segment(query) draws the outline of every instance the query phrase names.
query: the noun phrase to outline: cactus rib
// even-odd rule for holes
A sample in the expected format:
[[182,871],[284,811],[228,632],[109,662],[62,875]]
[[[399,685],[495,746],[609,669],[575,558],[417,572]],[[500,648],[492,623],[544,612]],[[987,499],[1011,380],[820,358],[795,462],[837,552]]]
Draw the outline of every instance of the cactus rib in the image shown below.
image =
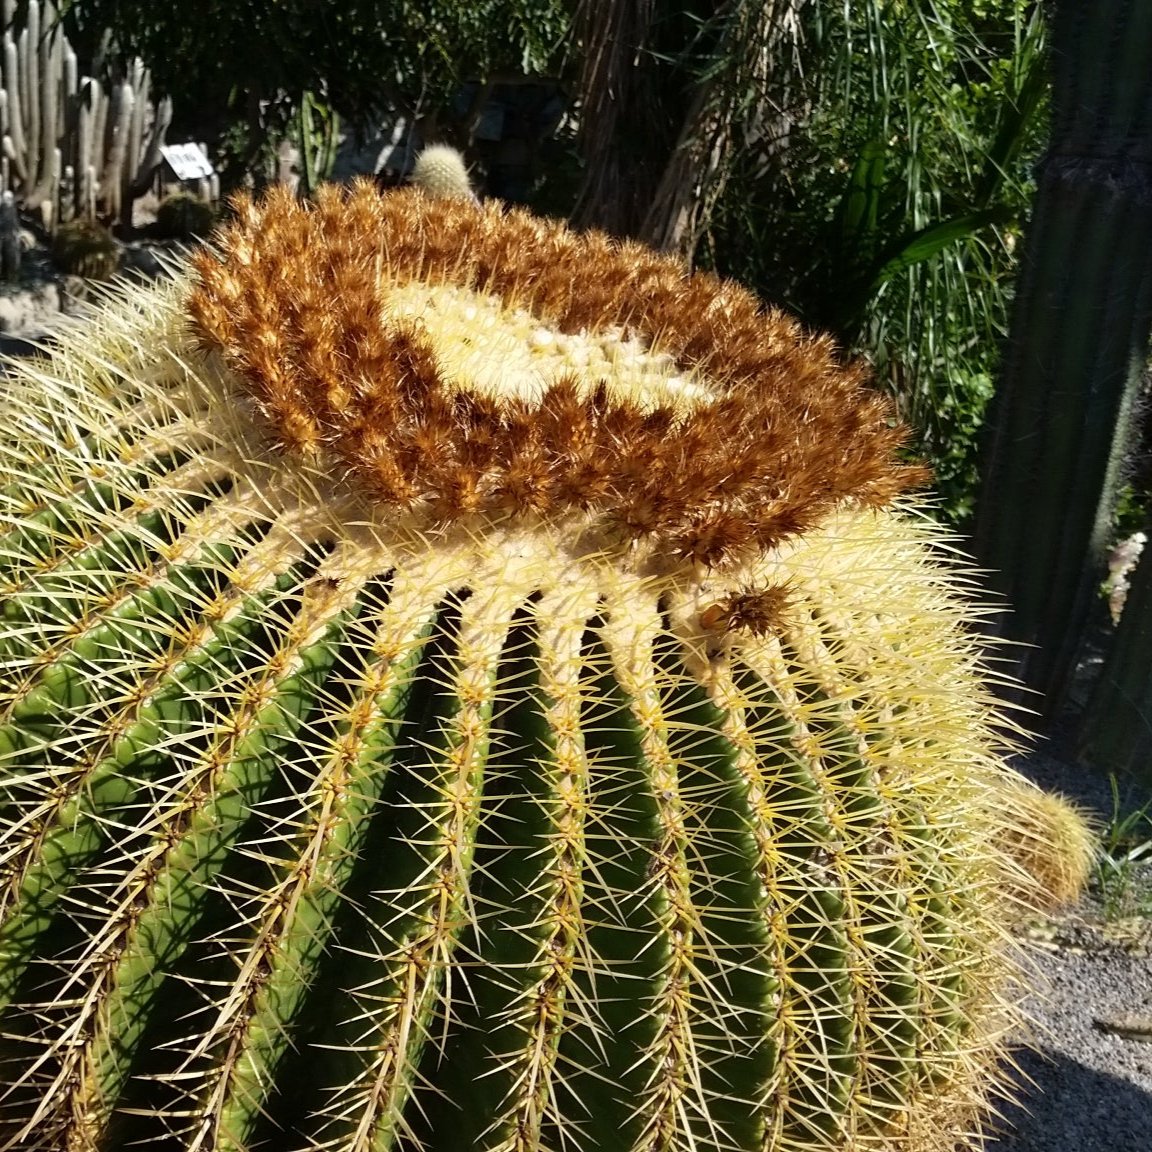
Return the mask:
[[[698,970],[697,952],[708,946],[706,931],[689,889],[687,814],[676,757],[669,739],[669,723],[656,674],[654,646],[664,627],[654,603],[643,612],[632,589],[612,589],[606,599],[605,641],[614,658],[614,675],[627,699],[644,769],[655,800],[656,835],[653,839],[648,898],[665,951],[647,1010],[654,1021],[653,1035],[644,1056],[647,1069],[645,1088],[635,1106],[640,1128],[635,1144],[636,1149],[658,1149],[691,1139],[692,1119],[708,1118],[709,1112],[694,1070],[702,1065],[693,1028],[696,1015],[715,994],[692,979]],[[723,1011],[722,996],[711,1010]]]
[[[270,784],[282,750],[298,730],[334,657],[334,635],[350,598],[318,593],[290,625],[281,646],[268,656],[264,677],[247,688],[244,707],[182,780],[177,802],[154,823],[155,841],[111,895],[115,903],[105,929],[93,937],[84,956],[71,971],[62,992],[91,972],[97,979],[65,1035],[70,1045],[39,1112],[29,1120],[25,1138],[66,1101],[72,1111],[64,1137],[67,1148],[76,1152],[96,1147],[112,1103],[121,1091],[134,1052],[141,1039],[150,1001],[158,994],[167,969],[181,953],[216,872],[223,866],[227,849]],[[71,1094],[60,1091],[68,1083],[78,1083]]]
[[[498,904],[481,915],[480,940],[474,941],[473,1009],[463,1011],[475,1026],[462,1029],[454,1048],[458,1057],[439,1074],[443,1087],[472,1103],[445,1136],[435,1129],[432,1138],[449,1147],[458,1140],[499,1152],[535,1147],[547,1122],[556,1123],[554,1082],[560,1037],[571,1008],[573,968],[590,962],[584,940],[582,905],[588,782],[580,724],[582,694],[578,671],[586,621],[596,613],[596,598],[587,590],[566,589],[542,598],[532,615],[533,649],[516,653],[508,689],[523,688],[522,703],[500,718],[503,743],[489,758],[489,775],[493,792],[525,763],[533,769],[520,797],[513,792],[503,802],[504,834],[493,828],[495,860],[485,864],[481,879],[499,898]],[[478,1080],[465,1071],[496,1058],[493,1073]],[[509,974],[497,981],[486,975],[488,967]]]
[[375,942],[381,973],[367,995],[384,1005],[370,1036],[359,1039],[363,1062],[360,1072],[336,1092],[324,1111],[346,1129],[346,1147],[365,1152],[391,1147],[398,1126],[403,1132],[404,1105],[413,1088],[422,1047],[437,1025],[435,1017],[452,999],[450,959],[464,926],[478,919],[468,880],[483,796],[483,768],[488,746],[489,724],[498,689],[497,666],[513,613],[531,592],[506,577],[491,593],[478,591],[462,605],[455,660],[444,688],[453,694],[455,713],[443,719],[441,730],[430,732],[422,757],[410,770],[425,777],[428,794],[419,822],[401,853],[408,857],[409,883],[394,895],[392,919]]
[[302,848],[278,887],[267,894],[274,914],[265,921],[242,968],[243,974],[199,1047],[225,1037],[229,1041],[189,1150],[208,1147],[222,1151],[245,1148],[271,1085],[271,1079],[291,1037],[291,1028],[302,999],[314,981],[320,953],[330,939],[340,892],[361,849],[370,812],[380,796],[414,675],[433,625],[421,601],[414,612],[401,587],[393,587],[387,618],[382,619],[373,650],[389,654],[369,669],[341,728],[343,735],[320,776],[312,820],[301,834]]
[[[10,827],[23,835],[5,859],[5,884],[0,905],[5,920],[0,930],[0,1004],[8,1004],[33,948],[51,923],[59,898],[84,866],[98,853],[146,780],[169,758],[172,735],[207,724],[205,698],[231,675],[228,661],[241,655],[259,620],[258,599],[251,599],[226,621],[208,627],[189,647],[178,651],[151,680],[132,693],[133,702],[116,721],[116,727],[94,745],[85,747],[79,763],[66,762],[63,771],[51,766],[44,779],[27,780],[22,771],[11,786],[21,783],[30,794]],[[88,745],[93,734],[82,733],[81,744]],[[19,762],[7,770],[21,772]],[[47,741],[32,750],[43,752]],[[60,747],[58,740],[47,746]]]

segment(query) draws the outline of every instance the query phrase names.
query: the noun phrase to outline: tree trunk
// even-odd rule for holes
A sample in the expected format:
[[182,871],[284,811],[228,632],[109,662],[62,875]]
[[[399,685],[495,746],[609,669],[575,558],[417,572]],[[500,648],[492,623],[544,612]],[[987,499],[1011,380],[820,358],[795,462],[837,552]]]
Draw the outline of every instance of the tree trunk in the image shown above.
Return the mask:
[[596,226],[618,236],[636,236],[658,184],[671,127],[668,107],[661,100],[667,62],[660,61],[653,53],[656,0],[582,0],[577,17],[584,61],[581,82],[581,146],[585,161],[585,175],[572,220],[580,226]]
[[666,251],[679,251],[690,260],[725,185],[735,149],[754,146],[767,157],[779,148],[790,122],[785,105],[792,69],[787,50],[799,39],[799,14],[807,0],[730,0],[715,7],[697,2],[695,14],[657,0],[586,0],[579,9],[585,61],[581,132],[586,165],[585,180],[573,219],[577,224],[598,226],[618,235],[633,236]]

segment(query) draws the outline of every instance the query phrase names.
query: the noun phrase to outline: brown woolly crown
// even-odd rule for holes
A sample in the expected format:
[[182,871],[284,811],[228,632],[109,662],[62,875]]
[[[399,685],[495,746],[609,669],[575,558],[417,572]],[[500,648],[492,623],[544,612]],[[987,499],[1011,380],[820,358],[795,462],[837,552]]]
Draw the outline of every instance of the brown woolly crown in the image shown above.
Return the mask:
[[805,529],[841,501],[880,506],[925,477],[922,469],[898,463],[893,454],[904,438],[886,398],[865,388],[863,368],[840,363],[828,338],[809,336],[779,311],[763,311],[751,293],[707,274],[687,274],[676,260],[595,232],[581,234],[498,204],[432,199],[413,189],[380,194],[367,182],[345,189],[326,185],[311,206],[278,189],[260,203],[238,200],[238,217],[195,262],[200,279],[189,303],[199,337],[242,379],[276,429],[281,446],[349,476],[372,500],[449,521],[479,514],[492,518],[585,511],[625,537],[654,539],[681,556],[710,565]]

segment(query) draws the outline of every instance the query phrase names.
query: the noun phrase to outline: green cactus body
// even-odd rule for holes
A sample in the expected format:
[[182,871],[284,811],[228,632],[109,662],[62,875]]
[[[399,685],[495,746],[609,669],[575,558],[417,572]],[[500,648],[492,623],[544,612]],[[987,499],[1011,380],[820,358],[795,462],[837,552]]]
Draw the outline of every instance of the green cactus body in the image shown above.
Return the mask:
[[[122,289],[49,360],[14,368],[4,404],[0,648],[0,1147],[91,1152],[143,1143],[186,1149],[762,1150],[951,1148],[974,1124],[1014,1014],[1004,918],[1042,896],[1011,851],[1012,808],[1027,808],[1025,787],[997,758],[962,572],[898,486],[886,416],[819,342],[747,303],[762,340],[743,352],[811,384],[788,439],[799,493],[756,464],[768,421],[741,428],[748,501],[724,464],[724,505],[659,505],[669,452],[685,470],[711,449],[710,408],[741,388],[737,370],[711,377],[698,335],[632,316],[638,332],[558,315],[566,297],[530,270],[509,289],[483,247],[444,257],[454,281],[429,268],[444,211],[529,259],[502,227],[623,259],[610,244],[494,208],[358,189],[307,209],[284,198],[246,209],[219,251],[172,284]],[[744,296],[628,249],[656,298],[698,314],[701,283],[735,326]],[[384,310],[334,318],[312,307],[318,298],[360,307],[339,244],[369,214],[379,248],[352,258]],[[272,299],[254,281],[288,282],[275,236],[334,224],[326,249],[300,242],[288,255],[331,272]],[[491,399],[492,389],[529,390],[517,349],[492,317],[526,340],[558,391]],[[558,367],[556,348],[592,372],[586,385]],[[309,373],[328,381],[329,411],[308,390]],[[552,479],[529,474],[533,435]],[[851,492],[834,492],[834,468],[854,469]],[[376,361],[371,323],[394,344]],[[610,460],[597,436],[633,447]],[[328,351],[345,367],[339,380],[322,369]],[[574,410],[599,414],[573,433]]]
[[[1076,668],[1095,625],[1093,613],[1115,524],[1117,497],[1136,453],[1152,316],[1152,201],[1146,174],[1152,155],[1152,91],[1146,83],[1152,39],[1152,10],[1141,5],[1064,3],[1052,7],[1050,141],[1037,171],[1037,193],[1021,257],[1012,325],[989,414],[973,540],[977,558],[1009,606],[999,630],[1015,644],[1016,673],[1032,692],[1028,703],[1052,723],[1069,699]],[[1143,666],[1134,698],[1100,692],[1089,713],[1112,702],[1117,710],[1088,723],[1110,728],[1098,766],[1108,771],[1122,763],[1104,751],[1107,743],[1144,731],[1146,720],[1126,721],[1149,679]]]

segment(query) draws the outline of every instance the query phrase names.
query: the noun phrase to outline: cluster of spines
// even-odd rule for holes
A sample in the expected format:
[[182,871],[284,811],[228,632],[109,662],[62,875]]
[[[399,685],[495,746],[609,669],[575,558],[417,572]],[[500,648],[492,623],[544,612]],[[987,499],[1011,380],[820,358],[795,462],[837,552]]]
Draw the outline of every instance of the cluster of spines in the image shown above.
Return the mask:
[[[1012,871],[1002,809],[1016,787],[987,756],[987,718],[949,578],[924,559],[925,534],[895,518],[846,511],[688,611],[602,557],[595,580],[564,581],[552,554],[507,574],[509,554],[428,546],[367,566],[350,538],[332,547],[324,517],[277,516],[276,464],[222,450],[176,386],[194,358],[178,346],[160,369],[150,356],[156,330],[141,308],[142,337],[109,330],[71,350],[76,393],[35,366],[15,388],[3,458],[4,685],[2,742],[6,933],[1,938],[5,1088],[0,1134],[16,1147],[87,1152],[110,1139],[110,1121],[193,1148],[250,1148],[268,1113],[291,1111],[292,1066],[350,1068],[310,1095],[295,1143],[339,1149],[413,1139],[448,1148],[464,1129],[492,1150],[690,1147],[943,1147],[975,1115],[996,1049],[997,911],[1006,879],[1029,901],[1036,890]],[[727,643],[698,679],[682,670],[694,627]],[[334,1032],[307,1034],[308,1001],[336,988]],[[141,361],[122,382],[108,372],[97,395],[87,376],[133,346]],[[48,419],[68,446],[47,454],[33,434]],[[149,1055],[150,1021],[167,1013],[165,1042]],[[259,467],[264,500],[242,489],[242,473]],[[202,901],[229,909],[223,922],[200,923]],[[446,1109],[440,1094],[478,1102],[475,1114]]]
[[[310,206],[281,193],[238,205],[238,218],[196,262],[199,282],[190,304],[204,346],[218,350],[259,402],[285,449],[324,462],[384,506],[426,510],[433,520],[530,515],[554,522],[569,510],[592,511],[625,537],[654,539],[681,556],[709,564],[761,549],[818,522],[823,513],[845,500],[878,507],[924,477],[921,469],[897,463],[894,453],[904,437],[885,398],[865,388],[862,368],[840,363],[828,339],[805,335],[781,313],[762,311],[752,294],[706,274],[688,275],[673,259],[594,233],[579,234],[500,205],[431,199],[415,190],[382,194],[363,183],[348,190],[324,187]],[[540,399],[496,398],[448,386],[437,354],[437,332],[416,322],[387,320],[388,287],[413,282],[454,285],[485,294],[563,334],[620,331],[667,355],[718,392],[714,401],[687,411],[672,403],[652,411],[570,376],[545,382]]]
[[[146,645],[183,637],[137,686],[148,659],[124,623],[96,680],[125,705],[92,700],[70,737],[68,767],[76,797],[92,782],[94,735],[144,791],[141,799],[92,790],[82,812],[59,811],[35,835],[106,834],[136,810],[150,834],[124,837],[82,920],[92,936],[66,976],[86,1004],[66,1020],[79,1044],[52,1041],[58,1007],[41,1015],[55,1079],[38,1078],[46,1110],[26,1133],[79,1150],[97,1147],[141,1047],[163,969],[191,947],[205,894],[220,888],[240,915],[213,938],[239,968],[204,1034],[178,1043],[168,1085],[198,1089],[173,1098],[170,1121],[189,1147],[244,1148],[256,1129],[343,902],[402,714],[413,715],[413,673],[436,617],[445,655],[420,680],[444,685],[443,727],[423,730],[436,758],[406,761],[409,824],[385,863],[393,890],[356,896],[374,925],[336,1043],[352,1071],[311,1121],[316,1147],[387,1147],[397,1138],[448,1139],[418,1118],[430,1053],[451,1033],[436,1085],[463,1093],[477,1063],[498,1056],[474,1135],[507,1152],[557,1138],[582,1148],[684,1146],[748,1147],[767,1121],[778,1149],[842,1146],[857,1128],[881,1144],[938,1109],[953,1077],[961,1089],[987,1054],[969,1056],[965,1012],[979,1008],[980,985],[958,967],[980,944],[976,904],[989,894],[961,878],[963,827],[930,834],[916,812],[913,780],[890,780],[877,683],[857,682],[851,649],[863,617],[829,633],[791,605],[776,634],[754,628],[745,675],[767,676],[759,690],[720,676],[714,703],[683,672],[654,588],[608,571],[582,592],[544,591],[541,565],[502,577],[465,560],[441,572],[432,553],[425,568],[410,560],[381,588],[307,577],[284,555],[256,599],[213,583],[153,606]],[[142,606],[181,575],[160,565],[151,575],[100,532],[120,511],[101,501],[76,511],[79,534],[38,563],[33,582],[65,576],[84,586],[85,553],[100,553],[113,584]],[[583,1117],[577,1100],[604,1094],[594,1067],[616,996],[628,996],[630,1054],[614,1050],[612,1068],[630,1087],[603,1107],[615,1120],[610,1139]],[[275,859],[275,881],[256,891],[221,871],[222,852]],[[145,546],[157,558],[203,514],[174,496],[171,522]],[[229,517],[214,563],[227,573],[268,539],[242,544]],[[171,765],[149,785],[146,726],[167,725]],[[527,683],[506,671],[518,619],[534,626]],[[864,551],[836,579],[870,582],[884,550]],[[469,576],[477,589],[447,627],[439,606]],[[89,599],[77,646],[118,607]],[[242,838],[244,814],[269,804],[264,840]],[[474,995],[495,1006],[494,1016],[454,1029]],[[889,882],[924,894],[919,918],[886,890]],[[525,782],[525,764],[542,794],[503,814]],[[276,782],[283,741],[295,730],[305,739]],[[179,735],[200,698],[207,705],[200,735]],[[290,810],[277,820],[267,789],[287,789]],[[307,699],[329,713],[297,729]],[[598,618],[603,655],[588,652],[588,630]],[[922,934],[923,953],[908,949],[905,919]],[[18,696],[7,735],[27,725]],[[92,866],[75,857],[60,887]],[[918,780],[929,806],[942,781]],[[343,643],[355,656],[337,670],[333,653]],[[731,875],[737,860],[756,874],[741,883]],[[218,712],[228,723],[218,736],[204,721]],[[503,1048],[487,1050],[493,1021]],[[795,568],[810,585],[801,547]]]

